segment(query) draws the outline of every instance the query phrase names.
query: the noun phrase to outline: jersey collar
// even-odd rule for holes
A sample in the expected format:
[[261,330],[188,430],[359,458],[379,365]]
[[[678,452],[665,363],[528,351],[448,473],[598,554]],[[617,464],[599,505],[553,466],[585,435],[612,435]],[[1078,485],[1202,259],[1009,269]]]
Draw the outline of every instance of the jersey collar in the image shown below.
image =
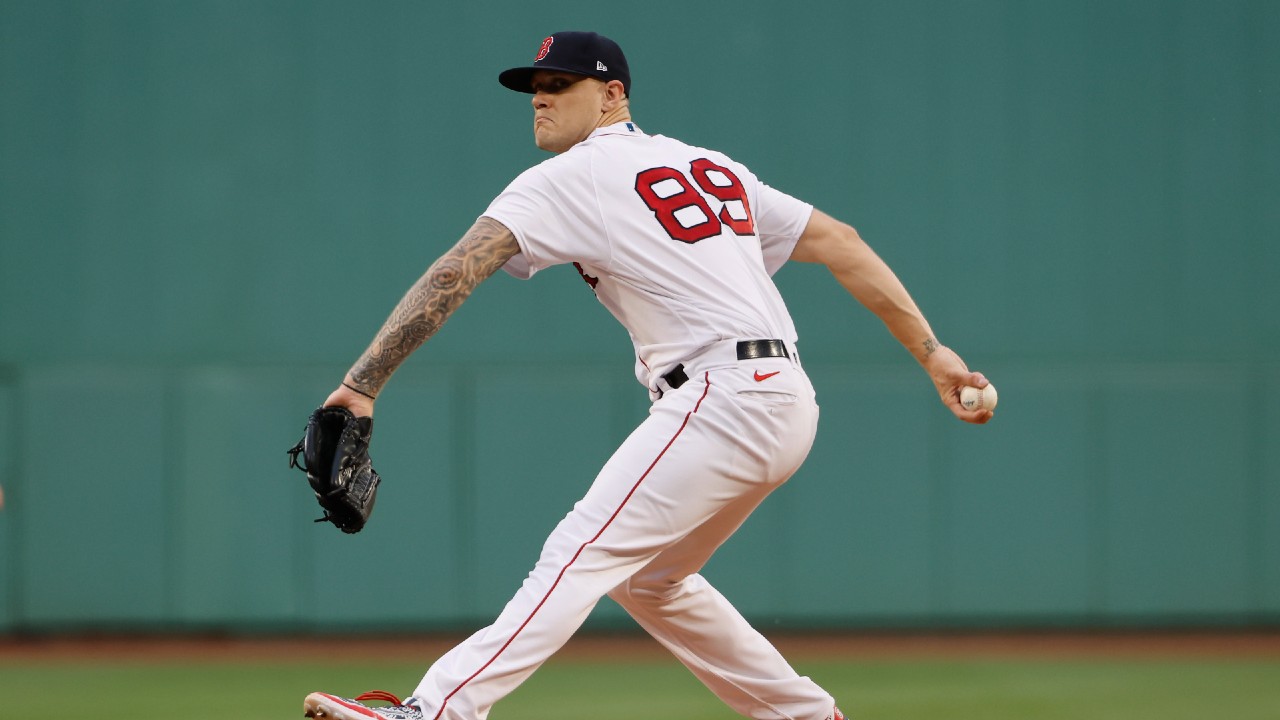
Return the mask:
[[595,129],[587,138],[608,135],[631,135],[641,137],[645,135],[643,131],[632,121],[623,121],[607,126]]

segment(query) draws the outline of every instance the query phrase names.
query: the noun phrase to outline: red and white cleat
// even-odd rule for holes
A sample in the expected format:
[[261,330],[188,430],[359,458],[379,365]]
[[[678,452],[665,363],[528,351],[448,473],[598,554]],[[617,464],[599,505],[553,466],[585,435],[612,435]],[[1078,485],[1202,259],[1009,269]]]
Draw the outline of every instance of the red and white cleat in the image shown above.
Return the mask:
[[[311,693],[304,701],[304,717],[325,720],[424,720],[423,712],[415,703],[414,699],[410,698],[403,702],[393,694],[382,691],[372,691],[360,695],[353,699],[343,698],[325,693]],[[375,701],[388,702],[389,706],[376,708],[365,705],[362,701]]]

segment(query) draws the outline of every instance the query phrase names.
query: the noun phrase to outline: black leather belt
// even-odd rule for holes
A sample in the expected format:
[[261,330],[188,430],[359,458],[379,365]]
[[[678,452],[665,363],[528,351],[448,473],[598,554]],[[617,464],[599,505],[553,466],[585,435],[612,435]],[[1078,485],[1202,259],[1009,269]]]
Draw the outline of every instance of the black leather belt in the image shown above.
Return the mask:
[[[746,340],[737,342],[737,359],[742,360],[777,357],[790,357],[784,342],[777,339],[767,340]],[[663,380],[673,389],[679,388],[689,380],[684,368],[683,364],[678,364],[675,368],[663,376]]]

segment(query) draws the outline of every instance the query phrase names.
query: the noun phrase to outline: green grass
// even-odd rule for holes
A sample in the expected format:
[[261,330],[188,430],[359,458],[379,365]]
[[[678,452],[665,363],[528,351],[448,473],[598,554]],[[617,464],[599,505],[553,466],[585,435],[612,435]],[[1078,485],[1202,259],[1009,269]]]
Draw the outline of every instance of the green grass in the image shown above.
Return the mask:
[[[1280,660],[1168,660],[1078,661],[979,660],[797,661],[795,666],[834,693],[851,720],[1273,720],[1280,718]],[[279,662],[81,662],[8,660],[0,664],[0,719],[92,717],[96,720],[180,719],[185,720],[271,720],[301,717],[301,698],[312,689],[350,695],[373,687],[404,693],[414,686],[425,667],[401,663]],[[674,661],[625,662],[554,659],[490,714],[494,720],[731,720],[735,717]]]

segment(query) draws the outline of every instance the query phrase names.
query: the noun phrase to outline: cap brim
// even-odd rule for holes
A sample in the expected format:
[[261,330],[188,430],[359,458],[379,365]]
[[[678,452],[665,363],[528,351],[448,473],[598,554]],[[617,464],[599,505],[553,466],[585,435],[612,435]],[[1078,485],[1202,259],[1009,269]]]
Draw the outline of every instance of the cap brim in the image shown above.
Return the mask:
[[506,70],[500,73],[498,79],[501,84],[509,89],[519,92],[529,93],[533,93],[531,82],[532,75],[536,68],[530,67],[519,67]]
[[575,69],[546,65],[532,66],[512,68],[499,73],[498,79],[501,84],[509,89],[519,92],[530,94],[535,94],[532,85],[532,75],[537,71],[556,71],[600,79],[598,75],[584,73],[579,69]]

